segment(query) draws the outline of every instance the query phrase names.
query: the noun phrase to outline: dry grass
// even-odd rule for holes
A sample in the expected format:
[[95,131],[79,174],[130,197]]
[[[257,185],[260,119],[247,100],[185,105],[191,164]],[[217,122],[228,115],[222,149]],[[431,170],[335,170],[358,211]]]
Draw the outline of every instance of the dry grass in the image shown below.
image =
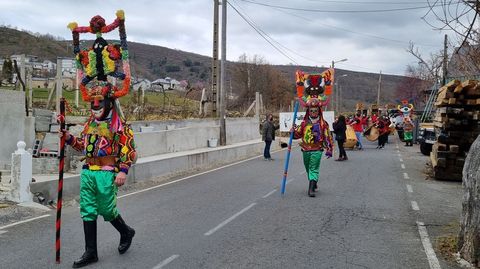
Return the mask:
[[459,251],[457,250],[458,240],[458,234],[460,227],[458,222],[452,222],[442,228],[441,236],[439,236],[435,239],[434,244],[437,253],[438,253],[447,261],[451,262],[455,262],[456,258],[455,254]]

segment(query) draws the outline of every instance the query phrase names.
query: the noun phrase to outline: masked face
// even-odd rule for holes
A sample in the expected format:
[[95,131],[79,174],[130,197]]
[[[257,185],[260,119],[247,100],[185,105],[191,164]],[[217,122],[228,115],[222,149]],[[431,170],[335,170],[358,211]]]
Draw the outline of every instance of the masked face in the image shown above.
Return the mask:
[[107,98],[105,98],[101,100],[95,100],[91,102],[91,110],[96,120],[104,120],[109,114],[113,106],[113,104],[111,100]]
[[317,107],[313,107],[309,108],[309,113],[311,118],[317,118],[319,115],[319,108]]

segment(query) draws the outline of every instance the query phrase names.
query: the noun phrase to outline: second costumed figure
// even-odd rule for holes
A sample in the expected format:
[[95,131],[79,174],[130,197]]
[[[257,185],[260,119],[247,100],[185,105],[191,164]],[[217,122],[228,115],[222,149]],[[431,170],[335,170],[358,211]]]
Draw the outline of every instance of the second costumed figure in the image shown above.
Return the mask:
[[321,74],[307,74],[297,71],[297,96],[301,105],[306,107],[306,113],[300,126],[294,126],[294,139],[302,139],[300,144],[303,156],[303,160],[309,182],[308,192],[308,196],[315,197],[315,192],[317,189],[317,185],[319,178],[319,170],[322,156],[324,152],[328,159],[332,157],[333,147],[333,139],[329,129],[329,125],[323,117],[322,110],[322,106],[328,105],[328,96],[331,92],[331,86],[333,70],[330,69]]

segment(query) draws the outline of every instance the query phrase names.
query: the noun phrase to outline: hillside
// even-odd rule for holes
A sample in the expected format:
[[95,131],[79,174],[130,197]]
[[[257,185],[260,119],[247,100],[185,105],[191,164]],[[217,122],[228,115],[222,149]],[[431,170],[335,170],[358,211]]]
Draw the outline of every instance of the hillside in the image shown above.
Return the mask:
[[[204,82],[208,84],[211,78],[211,57],[164,47],[133,42],[129,42],[130,59],[133,76],[153,80],[160,78],[170,77],[180,80],[187,80],[192,83],[199,82]],[[57,56],[66,57],[72,57],[71,41],[58,40],[51,36],[28,33],[0,26],[0,57],[5,57],[14,54],[27,54],[39,56],[39,60],[48,59],[54,61]],[[343,107],[347,110],[353,110],[356,102],[361,101],[365,103],[371,103],[376,101],[379,74],[345,70],[336,68],[337,76],[348,74],[339,81],[342,89]],[[395,92],[404,78],[404,76],[382,75],[382,85],[381,102],[397,102]],[[299,69],[307,72],[322,72],[314,67],[304,66],[276,65],[275,68],[279,70],[293,82],[295,71]],[[228,70],[232,70],[236,63],[228,62],[227,66]],[[83,43],[87,46],[91,41]]]

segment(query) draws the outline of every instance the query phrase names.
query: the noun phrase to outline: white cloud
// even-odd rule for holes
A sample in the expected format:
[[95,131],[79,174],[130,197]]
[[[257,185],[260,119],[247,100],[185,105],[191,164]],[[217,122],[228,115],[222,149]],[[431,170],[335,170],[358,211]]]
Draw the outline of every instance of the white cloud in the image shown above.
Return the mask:
[[[425,55],[442,48],[443,40],[443,33],[436,32],[420,19],[425,13],[427,9],[391,12],[363,13],[317,13],[294,10],[279,10],[274,8],[256,5],[239,0],[228,0],[244,14],[251,18],[262,30],[284,46],[293,51],[283,50],[300,65],[327,65],[333,60],[348,58],[347,62],[339,64],[338,68],[371,72],[382,70],[387,73],[402,74],[406,65],[415,60],[406,51],[409,40],[418,44],[437,45],[436,47],[420,47]],[[108,23],[114,20],[116,9],[124,9],[126,14],[127,34],[129,40],[178,49],[210,56],[212,43],[213,0],[116,1],[112,0],[96,1],[68,1],[64,0],[38,1],[28,0],[18,1],[0,0],[0,23],[27,30],[71,39],[71,34],[65,25],[74,20],[81,25],[87,25],[91,17],[97,14],[103,16]],[[279,53],[262,38],[229,6],[228,15],[227,59],[236,61],[241,54],[265,56],[266,61],[275,64],[289,64],[291,60]],[[364,10],[401,8],[411,6],[420,6],[407,3],[403,4],[398,0],[383,4],[351,3],[364,0],[339,1],[305,0],[250,0],[275,5],[309,9],[336,10]],[[315,59],[309,61],[301,56]],[[374,38],[368,35],[373,35],[381,38]],[[337,29],[343,28],[349,31]]]

